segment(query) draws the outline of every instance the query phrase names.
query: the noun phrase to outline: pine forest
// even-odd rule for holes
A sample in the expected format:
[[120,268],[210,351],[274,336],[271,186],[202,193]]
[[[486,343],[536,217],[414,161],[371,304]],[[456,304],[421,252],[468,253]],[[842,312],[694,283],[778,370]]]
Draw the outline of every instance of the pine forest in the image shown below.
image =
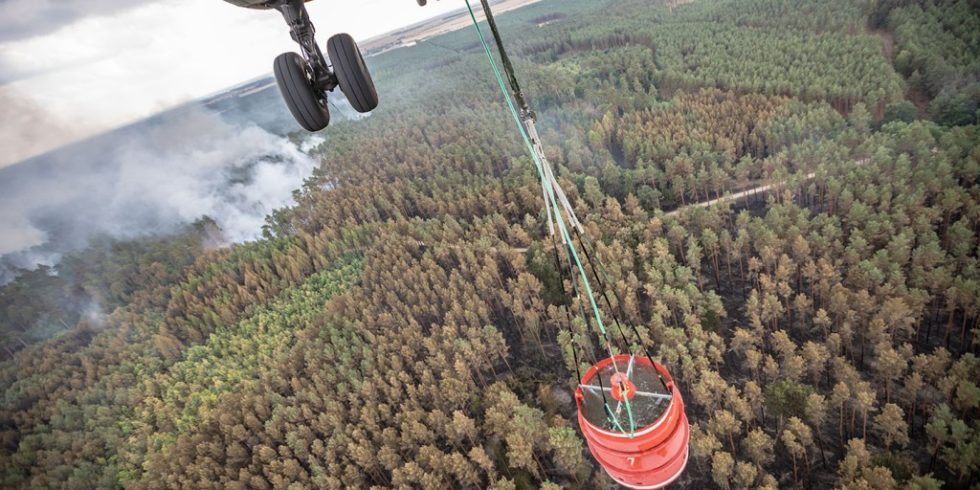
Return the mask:
[[[683,395],[690,424],[690,461],[674,488],[970,489],[980,478],[980,111],[980,1],[964,0],[544,0],[497,17],[536,117],[544,148],[605,270],[594,283],[612,301],[599,307],[639,327],[622,335],[670,369]],[[219,248],[220,228],[206,216],[174,236],[99,240],[53,267],[24,272],[0,291],[0,487],[13,489],[618,488],[590,454],[575,417],[576,374],[604,357],[594,326],[576,313],[587,306],[565,294],[577,287],[556,261],[539,183],[472,26],[367,58],[384,103],[369,117],[331,125],[315,154],[320,165],[295,194],[295,204],[268,215],[263,239]]]

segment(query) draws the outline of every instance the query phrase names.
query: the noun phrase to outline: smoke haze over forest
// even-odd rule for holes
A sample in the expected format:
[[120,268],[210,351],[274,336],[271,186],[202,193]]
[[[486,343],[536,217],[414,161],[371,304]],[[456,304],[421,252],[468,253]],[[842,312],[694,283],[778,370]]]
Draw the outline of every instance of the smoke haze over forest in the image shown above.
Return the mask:
[[192,104],[115,132],[89,140],[0,171],[0,227],[5,231],[0,238],[0,282],[10,281],[17,268],[32,268],[39,264],[53,265],[62,254],[85,245],[93,236],[102,235],[123,238],[172,232],[179,226],[206,216],[215,220],[227,242],[239,242],[259,237],[266,214],[291,202],[292,191],[299,187],[315,166],[307,151],[324,141],[317,135],[295,142],[282,134],[290,128],[288,116],[279,104],[274,86],[246,96],[263,117],[240,110],[225,111],[222,101],[206,104]]

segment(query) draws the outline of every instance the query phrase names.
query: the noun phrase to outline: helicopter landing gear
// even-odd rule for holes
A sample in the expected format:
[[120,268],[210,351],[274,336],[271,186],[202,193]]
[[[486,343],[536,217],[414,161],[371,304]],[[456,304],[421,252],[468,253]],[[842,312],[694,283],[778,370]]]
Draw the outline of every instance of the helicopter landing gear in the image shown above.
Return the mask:
[[297,122],[307,131],[314,132],[324,129],[329,124],[330,116],[327,104],[327,94],[323,91],[316,90],[313,81],[312,67],[298,54],[291,51],[280,55],[274,61],[274,74],[284,100],[289,110]]
[[370,74],[365,64],[357,44],[349,34],[341,33],[333,36],[328,40],[327,47],[329,58],[332,63],[339,86],[356,111],[363,113],[369,112],[377,107],[379,102],[378,96]]
[[275,78],[288,108],[298,123],[307,131],[314,132],[324,129],[329,123],[330,118],[327,103],[327,94],[339,86],[353,107],[360,112],[369,112],[378,106],[378,98],[372,79],[357,45],[349,34],[337,34],[328,40],[327,47],[333,67],[329,65],[315,40],[315,28],[310,20],[303,0],[281,0],[273,6],[281,13],[289,26],[293,40],[299,44],[302,54],[287,52],[277,57],[274,63]]

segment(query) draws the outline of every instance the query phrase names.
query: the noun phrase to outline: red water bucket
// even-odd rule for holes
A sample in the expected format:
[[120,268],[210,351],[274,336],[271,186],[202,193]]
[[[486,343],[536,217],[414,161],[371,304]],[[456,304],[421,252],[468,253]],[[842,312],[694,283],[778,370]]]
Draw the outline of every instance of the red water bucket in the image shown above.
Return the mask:
[[[688,460],[689,427],[682,398],[669,373],[663,366],[644,357],[625,355],[618,355],[613,358],[604,359],[587,371],[575,393],[579,423],[593,456],[613,479],[624,486],[636,489],[659,489],[675,481],[683,472]],[[633,430],[623,413],[627,400],[634,423]],[[619,422],[618,426],[612,423],[613,418]]]

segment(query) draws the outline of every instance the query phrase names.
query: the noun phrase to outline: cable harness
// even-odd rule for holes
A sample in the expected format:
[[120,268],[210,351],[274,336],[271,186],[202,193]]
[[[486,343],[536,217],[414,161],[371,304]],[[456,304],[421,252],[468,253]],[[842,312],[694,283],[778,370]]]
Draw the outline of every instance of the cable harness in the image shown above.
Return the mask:
[[[502,71],[493,55],[491,47],[469,0],[465,0],[472,21],[497,82],[527,150],[531,157],[540,180],[549,230],[552,239],[556,263],[562,275],[562,284],[567,270],[572,283],[574,296],[580,299],[587,298],[591,313],[591,318],[598,330],[605,348],[608,352],[615,373],[609,380],[619,386],[605,387],[601,376],[596,376],[600,386],[581,384],[582,374],[577,371],[580,387],[601,393],[609,424],[622,433],[633,435],[637,429],[629,396],[615,396],[630,392],[629,378],[633,373],[633,350],[606,292],[604,283],[609,284],[608,277],[596,253],[590,253],[589,239],[568,198],[556,178],[551,164],[545,155],[535,123],[535,113],[530,110],[499,32],[488,0],[480,0],[501,59]],[[613,312],[612,317],[625,348],[631,352],[624,374],[617,360],[616,349],[611,339],[585,264],[587,263],[598,286],[606,307]],[[642,342],[639,331],[626,315],[622,315],[631,328],[638,344]],[[558,240],[564,250],[567,268],[563,266],[558,253]],[[618,401],[615,409],[611,408],[606,392],[612,393]],[[578,371],[578,357],[572,332],[572,354]],[[578,239],[586,260],[579,253],[573,236]],[[618,305],[623,305],[618,293],[612,289]],[[588,326],[590,318],[582,308],[581,313]],[[567,302],[563,305],[570,320],[572,316]],[[644,355],[653,363],[648,351],[641,345]],[[625,408],[625,422],[620,420]],[[656,395],[669,400],[670,396]],[[561,292],[565,294],[563,283]],[[576,272],[580,281],[575,278]]]

